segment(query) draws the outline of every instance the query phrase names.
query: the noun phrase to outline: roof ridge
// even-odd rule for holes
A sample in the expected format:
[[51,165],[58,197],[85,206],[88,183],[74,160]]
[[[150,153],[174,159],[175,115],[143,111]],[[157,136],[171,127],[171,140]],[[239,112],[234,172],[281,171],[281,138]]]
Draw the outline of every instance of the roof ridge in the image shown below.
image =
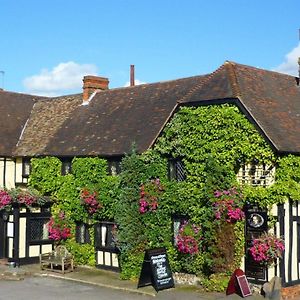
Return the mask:
[[235,69],[236,65],[235,63],[228,61],[227,60],[224,64],[226,70],[227,70],[229,77],[229,83],[230,83],[234,99],[239,97],[242,96],[242,95],[238,82],[236,71]]
[[180,103],[184,102],[186,99],[190,97],[200,89],[206,84],[219,72],[224,68],[224,64],[221,65],[221,66],[211,73],[206,76],[208,77],[204,79],[204,80],[194,87],[186,94],[180,99],[176,102]]

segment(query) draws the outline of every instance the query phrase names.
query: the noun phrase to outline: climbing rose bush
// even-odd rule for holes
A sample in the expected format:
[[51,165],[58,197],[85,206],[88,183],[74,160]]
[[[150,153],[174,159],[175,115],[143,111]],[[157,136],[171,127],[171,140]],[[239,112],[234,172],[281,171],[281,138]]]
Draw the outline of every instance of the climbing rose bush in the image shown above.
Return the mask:
[[87,210],[89,214],[93,215],[94,214],[100,209],[101,209],[102,205],[100,204],[98,200],[98,196],[97,192],[90,192],[89,190],[85,189],[84,188],[81,192],[81,199],[83,204]]
[[156,178],[146,183],[141,185],[140,189],[139,210],[140,213],[143,214],[150,211],[154,211],[158,208],[159,202],[158,204],[159,197],[162,193],[164,190],[164,188],[161,183],[159,178]]
[[220,191],[218,190],[214,192],[213,207],[216,220],[224,220],[229,223],[234,223],[242,220],[246,217],[243,211],[243,200],[242,193],[238,192],[236,188],[230,188],[232,189]]
[[262,236],[252,241],[252,245],[249,250],[249,251],[251,255],[254,260],[255,261],[261,264],[268,265],[272,265],[278,258],[282,258],[282,255],[285,248],[283,239],[279,238],[272,234],[270,234],[264,233]]
[[49,222],[48,223],[49,240],[50,239],[57,241],[65,240],[70,237],[71,237],[71,230],[68,224],[69,223],[66,217],[64,212],[61,212],[56,216],[51,217]]
[[177,246],[178,251],[184,254],[191,254],[191,255],[195,254],[199,252],[199,243],[200,245],[202,239],[201,234],[200,227],[195,225],[196,224],[190,224],[190,223],[186,221],[180,226],[178,235],[175,237],[175,241]]

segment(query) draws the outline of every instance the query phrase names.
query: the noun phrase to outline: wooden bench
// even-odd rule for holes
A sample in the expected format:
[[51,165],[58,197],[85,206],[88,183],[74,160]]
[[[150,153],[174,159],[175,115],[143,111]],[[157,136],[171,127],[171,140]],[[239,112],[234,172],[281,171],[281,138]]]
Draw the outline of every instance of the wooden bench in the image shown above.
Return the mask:
[[72,254],[69,253],[65,246],[61,245],[60,245],[56,247],[54,251],[48,253],[42,254],[40,254],[40,266],[41,270],[47,269],[55,272],[59,272],[63,274],[66,272],[72,272],[74,269],[74,260]]

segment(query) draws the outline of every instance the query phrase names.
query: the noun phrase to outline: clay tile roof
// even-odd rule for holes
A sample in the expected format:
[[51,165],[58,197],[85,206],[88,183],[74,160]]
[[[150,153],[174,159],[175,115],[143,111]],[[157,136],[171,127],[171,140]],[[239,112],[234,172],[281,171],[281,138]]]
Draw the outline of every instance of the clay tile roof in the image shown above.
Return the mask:
[[37,101],[34,105],[31,112],[30,117],[18,142],[16,149],[13,154],[15,156],[36,156],[45,154],[45,149],[50,141],[55,135],[57,131],[73,112],[82,102],[82,94],[78,95],[74,95],[48,99]]
[[0,141],[1,139],[0,147],[0,156],[11,156],[13,150],[23,129],[24,125],[29,117],[30,113],[35,101],[39,97],[34,97],[34,96],[16,93],[0,90]]
[[91,101],[89,105],[77,107],[72,113],[72,117],[65,121],[55,135],[47,145],[44,152],[48,155],[100,155],[104,156],[119,155],[130,152],[133,143],[135,143],[139,152],[147,150],[159,133],[177,105],[177,101],[182,98],[185,94],[195,86],[200,84],[204,80],[205,76],[196,76],[188,78],[150,84],[139,85],[131,87],[107,90],[98,92]]
[[192,77],[175,80],[102,91],[97,92],[88,105],[82,105],[82,94],[47,99],[33,96],[0,91],[0,136],[1,140],[0,149],[0,156],[33,156],[44,155],[67,156],[90,156],[97,155],[101,156],[122,155],[129,152],[134,141],[139,152],[147,150],[154,142],[179,105],[194,105],[223,103],[228,101],[237,103],[242,110],[279,152],[296,153],[300,154],[300,88],[295,77],[251,67],[231,62],[225,62],[221,67],[209,75]]
[[281,152],[296,153],[300,153],[300,86],[297,85],[297,78],[288,75],[247,66],[228,61],[213,73],[195,90],[186,95],[181,101],[182,104],[200,104],[211,100],[214,104],[219,102],[215,100],[236,99],[238,103],[250,117],[264,134],[275,149]]

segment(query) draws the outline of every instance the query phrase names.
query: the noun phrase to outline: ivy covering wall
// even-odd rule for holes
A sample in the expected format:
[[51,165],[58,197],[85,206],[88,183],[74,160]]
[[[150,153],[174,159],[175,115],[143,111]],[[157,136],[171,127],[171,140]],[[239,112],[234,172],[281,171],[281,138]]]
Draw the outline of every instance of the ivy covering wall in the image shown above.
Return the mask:
[[[243,186],[240,206],[247,201],[269,208],[272,204],[286,201],[289,199],[300,200],[300,158],[296,156],[277,157],[264,139],[236,106],[225,104],[197,107],[182,107],[166,126],[154,147],[140,156],[134,151],[123,159],[121,167],[122,171],[119,176],[108,176],[107,171],[107,162],[102,158],[75,158],[72,163],[72,174],[61,176],[61,162],[56,158],[33,159],[29,185],[56,199],[53,212],[64,211],[70,219],[74,234],[74,225],[76,221],[114,219],[118,225],[116,243],[120,250],[121,274],[122,278],[135,278],[139,276],[145,249],[156,247],[166,247],[173,272],[182,271],[193,273],[201,276],[204,284],[211,288],[223,287],[216,274],[226,275],[224,283],[233,269],[239,266],[244,251],[243,222],[239,221],[231,224],[223,220],[216,220],[214,208],[216,191],[228,191],[233,187],[237,187],[236,174],[241,164],[250,162],[255,158],[261,163],[277,165],[276,183],[268,188]],[[180,252],[174,242],[172,216],[185,216],[192,227],[187,228],[198,228],[190,233],[195,238],[201,234],[197,246],[197,252],[191,254]],[[73,238],[66,242],[79,263],[94,264],[94,252],[93,245],[78,245]],[[186,180],[182,182],[169,181],[167,177],[167,161],[170,157],[183,159],[186,171]],[[81,194],[82,188],[97,193],[101,209],[91,216],[82,203]]]

